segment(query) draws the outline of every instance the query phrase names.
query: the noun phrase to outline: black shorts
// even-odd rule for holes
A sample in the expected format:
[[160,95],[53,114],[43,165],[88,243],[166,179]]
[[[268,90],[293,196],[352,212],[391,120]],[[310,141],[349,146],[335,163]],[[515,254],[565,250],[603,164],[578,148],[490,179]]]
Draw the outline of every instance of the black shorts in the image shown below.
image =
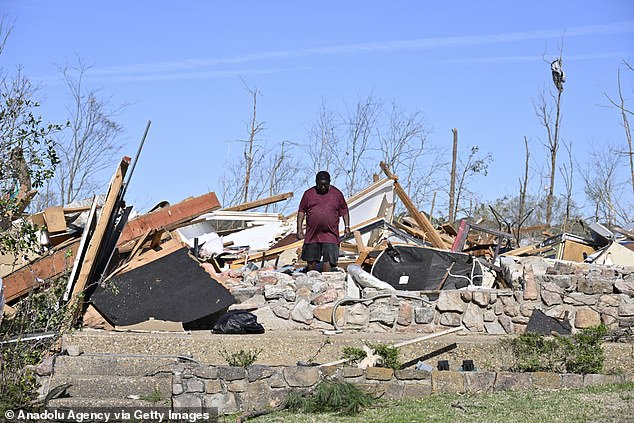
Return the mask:
[[302,260],[309,262],[318,262],[322,260],[322,256],[324,262],[329,262],[332,266],[336,266],[338,262],[339,252],[339,245],[334,243],[305,243],[303,247],[301,256]]

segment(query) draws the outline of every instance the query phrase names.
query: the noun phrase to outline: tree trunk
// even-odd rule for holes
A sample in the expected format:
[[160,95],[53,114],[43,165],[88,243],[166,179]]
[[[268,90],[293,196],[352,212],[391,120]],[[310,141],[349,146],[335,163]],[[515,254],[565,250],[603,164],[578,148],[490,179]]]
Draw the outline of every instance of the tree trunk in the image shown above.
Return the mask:
[[451,224],[455,219],[455,194],[456,172],[457,153],[458,135],[457,128],[452,129],[453,135],[452,165],[451,170],[450,180],[449,199],[449,215],[448,219]]

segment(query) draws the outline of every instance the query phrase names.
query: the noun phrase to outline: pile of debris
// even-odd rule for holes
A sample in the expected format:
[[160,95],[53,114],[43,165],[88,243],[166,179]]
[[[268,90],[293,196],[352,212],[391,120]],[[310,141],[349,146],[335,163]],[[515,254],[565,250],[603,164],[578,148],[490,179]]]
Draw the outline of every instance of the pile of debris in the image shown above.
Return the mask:
[[[574,262],[605,266],[634,267],[634,231],[629,227],[612,232],[597,223],[589,225],[589,239],[566,233],[558,234],[533,245],[515,248],[514,235],[466,220],[436,228],[425,214],[419,211],[387,166],[380,163],[385,176],[347,200],[352,234],[341,239],[339,267],[330,273],[306,272],[300,254],[303,241],[295,239],[297,216],[252,211],[257,208],[289,199],[291,192],[222,209],[216,195],[212,192],[171,205],[163,202],[147,213],[130,220],[132,207],[125,204],[125,176],[131,160],[126,157],[120,162],[105,197],[83,207],[54,207],[27,217],[41,228],[39,234],[44,253],[23,258],[0,257],[4,318],[10,317],[15,304],[46,281],[70,270],[64,301],[79,305],[77,318],[84,326],[112,330],[174,330],[209,329],[229,311],[254,312],[266,329],[299,327],[321,329],[355,328],[365,330],[394,330],[398,328],[427,332],[462,325],[475,332],[516,333],[528,319],[527,309],[514,315],[506,310],[515,292],[526,289],[524,272],[518,277],[513,258],[538,256],[556,261]],[[631,287],[634,271],[619,270],[619,282]],[[408,214],[397,218],[394,213],[397,200]],[[460,290],[455,298],[447,292]]]

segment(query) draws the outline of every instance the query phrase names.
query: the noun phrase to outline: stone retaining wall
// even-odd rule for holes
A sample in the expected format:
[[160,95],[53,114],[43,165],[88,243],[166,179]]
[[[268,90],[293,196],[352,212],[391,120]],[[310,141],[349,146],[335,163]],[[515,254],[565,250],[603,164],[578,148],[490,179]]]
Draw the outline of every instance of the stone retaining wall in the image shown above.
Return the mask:
[[598,325],[602,322],[612,328],[634,324],[634,266],[605,266],[549,260],[537,257],[517,258],[507,257],[502,260],[503,277],[512,288],[484,290],[446,290],[434,295],[423,295],[419,292],[396,291],[396,293],[420,297],[421,300],[400,298],[396,296],[371,300],[375,296],[392,292],[366,288],[360,291],[344,272],[323,274],[314,271],[303,274],[288,275],[273,271],[258,271],[229,280],[232,292],[244,308],[253,310],[267,327],[332,329],[332,311],[336,301],[356,295],[367,301],[343,304],[337,307],[335,318],[340,327],[365,331],[390,331],[431,333],[462,325],[474,333],[508,334],[523,333],[534,309],[542,310],[548,316],[567,319],[576,330]]
[[277,367],[257,365],[247,367],[211,366],[194,363],[178,364],[173,372],[173,407],[194,410],[215,407],[223,414],[265,409],[276,406],[286,399],[292,390],[309,390],[323,380],[337,379],[353,383],[378,396],[389,399],[417,398],[439,393],[486,393],[508,390],[551,390],[634,381],[634,374],[621,375],[579,374],[489,372],[423,371],[413,369],[397,370],[382,368],[361,369],[354,367]]

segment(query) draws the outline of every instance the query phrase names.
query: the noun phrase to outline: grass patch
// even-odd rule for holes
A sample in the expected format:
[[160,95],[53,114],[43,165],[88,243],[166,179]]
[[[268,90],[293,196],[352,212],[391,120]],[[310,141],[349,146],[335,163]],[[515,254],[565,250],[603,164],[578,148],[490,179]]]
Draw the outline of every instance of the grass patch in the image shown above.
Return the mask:
[[[500,392],[491,394],[469,395],[435,395],[415,400],[381,401],[354,416],[345,416],[334,413],[308,414],[284,411],[257,418],[254,422],[304,423],[311,422],[381,423],[385,422],[398,423],[427,422],[481,422],[492,423],[513,422],[532,423],[631,422],[634,414],[634,383],[628,383],[569,390],[551,391]],[[221,422],[235,421],[222,417]]]

